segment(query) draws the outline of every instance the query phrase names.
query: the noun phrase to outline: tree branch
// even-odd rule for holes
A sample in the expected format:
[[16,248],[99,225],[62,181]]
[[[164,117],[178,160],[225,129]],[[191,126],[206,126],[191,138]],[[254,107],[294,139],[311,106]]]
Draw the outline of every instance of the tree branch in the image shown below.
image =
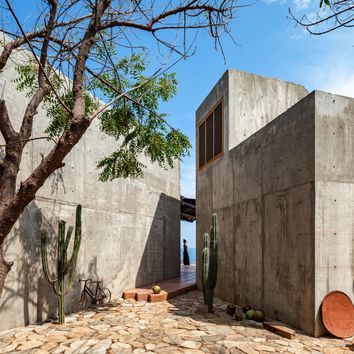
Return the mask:
[[73,115],[73,120],[76,121],[83,119],[85,115],[85,106],[83,85],[86,62],[88,58],[91,48],[94,43],[94,38],[99,28],[101,19],[110,2],[109,0],[105,0],[98,2],[96,2],[96,6],[94,14],[85,32],[83,40],[77,58],[74,70],[73,87],[74,100]]
[[4,100],[0,100],[0,130],[4,138],[6,143],[9,143],[18,137],[18,134],[14,129],[10,120],[5,102]]
[[[10,0],[5,0],[18,26],[34,57],[39,67],[39,72],[43,72],[42,73],[47,83],[50,87],[60,103],[69,114],[72,112],[69,109],[64,103],[51,82],[45,70],[37,56],[33,48],[16,15],[9,1]],[[42,100],[44,96],[50,92],[50,90],[46,92],[47,85],[45,85],[43,81],[38,83],[41,84],[46,87],[44,88],[46,89],[40,87],[37,91],[39,98],[42,92],[43,93]],[[32,118],[34,113],[29,112],[29,114],[32,114]],[[39,78],[41,78],[41,74],[39,73]],[[46,53],[45,56],[47,55]]]
[[11,142],[6,144],[0,144],[0,147],[5,147],[18,144],[25,142],[33,141],[38,140],[44,140],[44,139],[48,141],[53,141],[56,145],[57,143],[57,141],[53,138],[48,136],[45,136],[41,137],[36,137],[27,139],[17,140]]
[[38,79],[39,85],[44,84],[47,78],[48,81],[50,79],[45,75],[44,68],[45,68],[47,63],[48,51],[50,39],[49,37],[51,33],[55,23],[56,18],[57,6],[57,0],[47,0],[51,8],[50,11],[50,15],[49,19],[48,24],[46,27],[46,31],[44,35],[44,39],[41,50],[40,55],[40,60],[39,62],[41,66],[42,70],[39,70],[38,75]]
[[[4,68],[13,50],[18,48],[27,43],[28,40],[32,40],[36,38],[43,38],[47,29],[45,28],[39,31],[28,32],[23,36],[9,42],[5,45],[3,50],[0,56],[0,71]],[[53,29],[63,27],[65,27],[77,24],[83,21],[92,17],[92,13],[87,15],[83,16],[67,22],[56,23],[53,27]]]
[[77,143],[90,125],[90,121],[86,118],[78,122],[72,122],[69,129],[45,158],[43,158],[39,164],[29,177],[23,182],[21,182],[20,187],[17,193],[9,202],[5,209],[0,207],[0,245],[2,244],[6,236],[12,228],[14,220],[17,220],[29,202],[33,200],[38,189],[42,187],[47,178],[57,169],[64,166],[63,160]]

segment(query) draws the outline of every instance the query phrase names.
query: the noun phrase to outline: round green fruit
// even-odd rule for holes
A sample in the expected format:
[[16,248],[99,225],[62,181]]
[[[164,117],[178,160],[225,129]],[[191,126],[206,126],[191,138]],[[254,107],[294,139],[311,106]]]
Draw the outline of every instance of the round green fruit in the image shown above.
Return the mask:
[[243,313],[245,313],[250,310],[252,309],[252,307],[247,305],[248,306],[244,306],[243,309]]
[[252,309],[251,309],[247,311],[246,314],[246,318],[249,320],[253,319],[254,312],[256,312]]
[[157,285],[155,285],[152,289],[152,290],[154,293],[155,294],[159,294],[161,291],[161,287]]
[[232,316],[235,312],[236,310],[236,306],[231,304],[229,304],[228,306],[227,304],[226,312],[230,315]]
[[254,312],[254,313],[252,317],[252,320],[259,322],[263,322],[265,319],[265,315],[263,311],[261,310],[257,310],[255,311]]

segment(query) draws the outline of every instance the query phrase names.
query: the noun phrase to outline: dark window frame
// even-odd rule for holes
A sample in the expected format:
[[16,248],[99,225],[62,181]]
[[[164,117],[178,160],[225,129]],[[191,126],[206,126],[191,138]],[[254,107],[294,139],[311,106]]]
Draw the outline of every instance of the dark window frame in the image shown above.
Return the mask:
[[[198,125],[197,132],[198,138],[197,140],[198,144],[197,148],[198,158],[198,171],[202,170],[217,159],[224,154],[224,109],[223,96],[212,108],[205,116]],[[215,144],[215,112],[219,105],[221,105],[221,150],[218,154],[214,156]],[[207,127],[206,121],[212,114],[213,120],[213,139],[212,144],[213,156],[210,160],[206,161],[207,155],[206,151],[208,143],[207,138],[207,130],[206,125]],[[204,165],[200,166],[200,135],[199,137],[200,132],[200,128],[205,122],[204,129]]]

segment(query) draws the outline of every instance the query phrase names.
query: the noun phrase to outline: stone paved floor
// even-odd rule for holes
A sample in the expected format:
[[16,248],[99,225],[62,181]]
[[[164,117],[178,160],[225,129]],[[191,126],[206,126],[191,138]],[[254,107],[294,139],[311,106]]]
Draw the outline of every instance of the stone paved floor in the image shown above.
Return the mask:
[[110,307],[96,309],[68,317],[65,325],[60,326],[53,324],[35,325],[11,330],[0,333],[0,353],[20,352],[41,354],[48,353],[87,353],[91,354],[110,353],[204,353],[240,353],[251,354],[279,352],[286,353],[350,353],[354,348],[353,340],[339,340],[332,338],[315,339],[300,333],[292,340],[288,340],[262,329],[260,324],[245,320],[238,323],[225,313],[226,303],[217,299],[215,303],[215,314],[211,315],[207,313],[203,303],[201,293],[197,291],[192,291],[184,295],[163,303],[138,303],[133,300],[126,301],[120,300],[115,301]]

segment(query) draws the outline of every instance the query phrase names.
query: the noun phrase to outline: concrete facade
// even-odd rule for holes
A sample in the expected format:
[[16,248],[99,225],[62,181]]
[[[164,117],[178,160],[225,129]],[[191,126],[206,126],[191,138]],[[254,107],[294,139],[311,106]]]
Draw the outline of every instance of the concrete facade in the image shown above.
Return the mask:
[[[209,231],[212,211],[218,213],[219,229],[219,268],[216,295],[240,305],[249,304],[257,308],[263,308],[269,317],[283,321],[316,336],[324,334],[319,311],[323,297],[331,290],[342,290],[353,298],[354,255],[353,251],[354,235],[353,207],[354,175],[354,125],[352,121],[354,105],[354,99],[317,92],[308,95],[303,87],[277,80],[267,79],[250,74],[228,71],[197,110],[197,125],[221,97],[224,97],[224,154],[197,173],[197,265],[201,265],[202,234]],[[197,272],[198,286],[201,287],[201,273]],[[246,92],[246,103],[242,103],[242,92]]]
[[[95,121],[81,141],[65,159],[65,167],[55,172],[38,192],[35,201],[28,206],[7,241],[6,259],[16,262],[6,280],[5,289],[0,301],[0,330],[23,325],[46,319],[48,314],[56,313],[56,299],[43,274],[40,255],[40,229],[46,229],[55,241],[57,230],[57,219],[63,219],[73,225],[76,204],[81,203],[83,207],[83,234],[77,269],[77,279],[90,277],[102,279],[104,283],[112,292],[112,297],[118,297],[124,289],[129,288],[179,276],[180,268],[180,196],[179,163],[172,170],[166,171],[152,164],[142,157],[142,162],[148,166],[142,179],[121,179],[110,182],[98,182],[99,172],[96,168],[97,161],[114,151],[116,143],[99,132],[99,121]],[[10,62],[5,71],[0,74],[0,87],[6,101],[10,117],[17,119],[14,126],[18,127],[28,101],[24,94],[17,91],[13,81],[16,76],[13,62]],[[41,159],[41,154],[46,153],[53,142],[42,140],[37,140],[28,143],[21,165],[19,182],[28,176]],[[33,137],[45,136],[44,131],[49,122],[42,107],[35,118]],[[74,288],[66,299],[67,311],[71,310],[71,298],[79,292],[79,285],[76,281]],[[14,55],[14,62],[20,63],[28,59],[24,53]],[[56,252],[53,243],[52,256]],[[0,143],[4,142],[0,135]]]

